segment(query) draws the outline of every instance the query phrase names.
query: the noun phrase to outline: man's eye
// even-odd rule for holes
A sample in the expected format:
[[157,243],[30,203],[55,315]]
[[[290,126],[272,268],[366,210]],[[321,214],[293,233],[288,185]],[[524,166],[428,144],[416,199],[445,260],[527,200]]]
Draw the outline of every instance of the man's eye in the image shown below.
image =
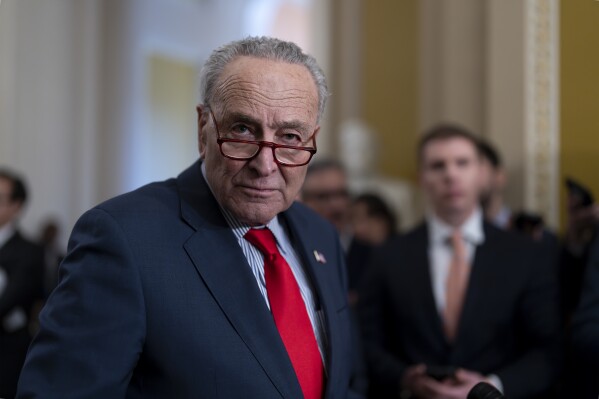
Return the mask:
[[435,162],[430,165],[430,168],[433,170],[439,171],[444,169],[445,168],[445,164],[442,162]]
[[302,138],[299,134],[295,133],[284,133],[281,137],[282,141],[283,140],[284,144],[291,145],[298,145],[298,146],[302,144]]
[[232,134],[237,135],[244,135],[250,133],[250,129],[245,125],[239,124],[240,125],[236,125],[232,126],[231,130],[230,130]]
[[462,167],[466,167],[469,166],[470,162],[470,160],[468,159],[459,159],[457,162],[458,166]]

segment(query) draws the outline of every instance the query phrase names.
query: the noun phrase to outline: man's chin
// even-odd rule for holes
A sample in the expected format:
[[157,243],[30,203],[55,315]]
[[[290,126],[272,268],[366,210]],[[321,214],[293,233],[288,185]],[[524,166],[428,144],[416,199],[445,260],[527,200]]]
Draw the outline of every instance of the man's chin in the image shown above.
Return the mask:
[[279,207],[274,206],[270,206],[267,204],[257,204],[247,203],[234,211],[233,212],[237,219],[243,223],[252,226],[257,226],[264,225],[271,221],[278,213]]

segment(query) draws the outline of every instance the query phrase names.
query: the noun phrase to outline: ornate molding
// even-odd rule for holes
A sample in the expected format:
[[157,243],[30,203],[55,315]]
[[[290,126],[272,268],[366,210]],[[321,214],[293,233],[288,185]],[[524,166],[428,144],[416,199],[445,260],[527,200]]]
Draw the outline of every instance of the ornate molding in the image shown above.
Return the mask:
[[525,207],[543,214],[549,226],[557,226],[559,214],[559,19],[559,0],[526,0],[525,7],[525,66],[526,70],[525,81],[525,146]]

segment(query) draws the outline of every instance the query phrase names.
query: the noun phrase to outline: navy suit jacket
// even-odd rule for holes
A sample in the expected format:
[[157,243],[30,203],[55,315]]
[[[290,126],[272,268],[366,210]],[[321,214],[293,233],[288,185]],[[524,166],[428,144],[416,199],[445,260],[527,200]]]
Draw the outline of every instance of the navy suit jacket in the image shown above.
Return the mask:
[[[104,203],[84,214],[74,228],[69,245],[69,252],[61,266],[59,284],[41,315],[41,330],[30,350],[19,384],[18,398],[102,398],[228,398],[302,398],[301,390],[276,327],[244,255],[207,185],[197,162],[175,179],[149,185]],[[328,350],[326,354],[326,398],[347,398],[351,364],[349,313],[346,297],[346,281],[343,253],[333,227],[297,202],[279,216],[289,228],[291,239],[301,256],[318,298],[318,306],[324,314]],[[324,255],[327,263],[317,263],[314,250]]]
[[364,336],[365,351],[371,368],[371,382],[377,398],[397,397],[401,376],[408,366],[421,363],[431,366],[456,366],[486,374],[495,374],[502,380],[506,396],[511,399],[530,398],[545,392],[555,376],[559,362],[559,324],[555,273],[535,250],[535,245],[526,239],[498,229],[488,224],[484,224],[485,242],[476,248],[464,305],[455,341],[452,345],[447,341],[433,295],[429,264],[427,227],[423,224],[405,236],[397,238],[387,244],[373,256],[370,273],[364,284],[358,305]]

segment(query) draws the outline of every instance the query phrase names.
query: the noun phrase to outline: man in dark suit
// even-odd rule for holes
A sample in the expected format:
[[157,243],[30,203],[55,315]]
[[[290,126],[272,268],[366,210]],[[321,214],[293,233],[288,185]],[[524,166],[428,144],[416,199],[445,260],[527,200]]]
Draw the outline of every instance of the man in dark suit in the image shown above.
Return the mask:
[[371,373],[373,398],[449,398],[462,399],[477,382],[486,381],[496,386],[512,399],[543,397],[555,377],[559,358],[557,294],[555,276],[535,257],[537,248],[527,238],[503,231],[485,222],[478,204],[480,185],[480,158],[475,137],[464,129],[454,126],[439,126],[423,136],[419,149],[419,168],[421,184],[430,202],[430,211],[425,222],[406,235],[390,242],[374,255],[371,272],[366,281],[358,306]]
[[588,263],[585,269],[585,274],[582,280],[582,288],[579,305],[574,313],[570,330],[570,354],[566,383],[563,395],[582,399],[589,398],[596,398],[599,393],[599,236],[596,236],[588,248]]
[[15,174],[6,170],[0,170],[0,398],[14,398],[19,374],[31,339],[28,327],[34,302],[42,298],[43,266],[44,262],[42,248],[22,236],[17,227],[17,220],[21,214],[27,198],[27,193],[24,182]]
[[325,79],[315,60],[292,43],[264,37],[243,39],[215,50],[208,59],[201,74],[201,103],[197,108],[201,160],[174,179],[152,184],[100,205],[85,214],[75,226],[60,274],[60,281],[40,316],[41,329],[30,350],[18,385],[20,398],[339,398],[352,397],[348,391],[351,353],[343,251],[333,227],[295,201],[302,184],[308,163],[316,150],[316,137],[327,94]]

